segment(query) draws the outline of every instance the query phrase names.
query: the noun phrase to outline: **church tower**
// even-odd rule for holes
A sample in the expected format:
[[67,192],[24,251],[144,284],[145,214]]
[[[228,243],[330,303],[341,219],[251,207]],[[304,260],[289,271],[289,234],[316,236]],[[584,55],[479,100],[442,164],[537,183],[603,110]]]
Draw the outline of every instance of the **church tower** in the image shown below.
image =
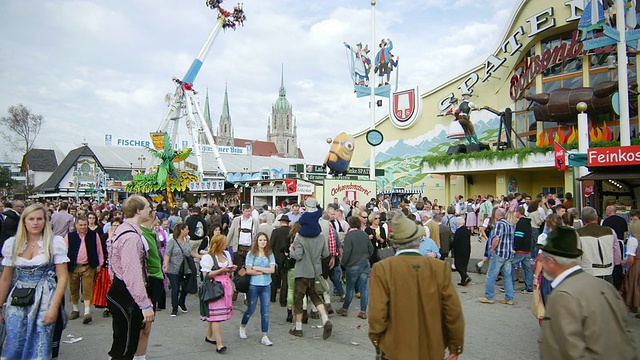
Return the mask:
[[272,106],[272,113],[268,120],[267,133],[267,141],[275,144],[278,152],[288,158],[298,158],[297,126],[296,121],[292,114],[292,108],[286,97],[286,90],[284,86],[283,75],[283,69],[282,67],[281,84],[279,91],[279,97]]
[[[213,134],[213,129],[210,114],[209,98],[208,93],[208,89],[207,89],[205,101],[204,112],[203,117],[204,115],[205,121],[209,131]],[[201,131],[199,134],[199,140],[200,144],[208,144],[210,145],[207,137],[204,132],[205,131]]]
[[222,146],[234,146],[234,133],[231,121],[229,110],[228,97],[227,87],[225,84],[225,89],[223,105],[222,111],[219,122],[219,126],[216,139],[217,145]]

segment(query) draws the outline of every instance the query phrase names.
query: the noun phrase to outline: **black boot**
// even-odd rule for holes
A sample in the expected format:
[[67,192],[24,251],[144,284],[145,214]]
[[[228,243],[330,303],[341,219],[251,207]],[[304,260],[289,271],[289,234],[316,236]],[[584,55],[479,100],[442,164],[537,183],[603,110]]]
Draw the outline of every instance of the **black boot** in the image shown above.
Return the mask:
[[292,323],[293,319],[292,309],[291,311],[291,309],[287,309],[287,315],[286,322],[291,323]]
[[308,314],[307,310],[305,310],[303,311],[302,322],[303,324],[307,324],[308,322]]

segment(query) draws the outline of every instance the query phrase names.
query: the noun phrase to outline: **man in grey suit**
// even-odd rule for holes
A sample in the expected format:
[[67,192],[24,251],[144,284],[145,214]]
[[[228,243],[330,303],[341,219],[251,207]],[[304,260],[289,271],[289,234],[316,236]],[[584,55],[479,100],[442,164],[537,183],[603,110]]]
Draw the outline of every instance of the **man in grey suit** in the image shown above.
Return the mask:
[[625,304],[617,290],[609,283],[582,270],[579,259],[583,252],[578,247],[578,235],[572,227],[559,227],[548,235],[546,243],[539,247],[542,251],[541,260],[544,276],[552,281],[551,285],[553,290],[548,299],[542,324],[543,335],[540,344],[540,359],[572,359],[638,359],[628,328]]

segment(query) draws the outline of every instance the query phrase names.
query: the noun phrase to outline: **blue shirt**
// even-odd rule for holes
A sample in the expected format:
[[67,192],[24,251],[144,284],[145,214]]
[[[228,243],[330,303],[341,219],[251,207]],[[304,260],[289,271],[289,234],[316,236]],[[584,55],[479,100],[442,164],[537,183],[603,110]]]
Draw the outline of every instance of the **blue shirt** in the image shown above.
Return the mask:
[[424,236],[420,242],[419,251],[421,255],[426,256],[430,253],[435,253],[438,260],[441,256],[439,249],[435,241],[428,237]]
[[513,255],[512,251],[514,246],[514,241],[515,227],[512,223],[507,220],[503,218],[498,221],[493,229],[489,238],[490,243],[495,237],[499,237],[499,242],[495,250],[494,249],[494,254],[504,259],[511,259]]
[[[276,264],[275,259],[273,254],[270,255],[269,258],[262,256],[255,257],[249,252],[246,256],[245,264],[245,268],[252,266],[269,268],[268,267]],[[272,281],[271,274],[262,274],[260,275],[252,275],[250,279],[250,285],[261,286],[265,286],[270,285]]]

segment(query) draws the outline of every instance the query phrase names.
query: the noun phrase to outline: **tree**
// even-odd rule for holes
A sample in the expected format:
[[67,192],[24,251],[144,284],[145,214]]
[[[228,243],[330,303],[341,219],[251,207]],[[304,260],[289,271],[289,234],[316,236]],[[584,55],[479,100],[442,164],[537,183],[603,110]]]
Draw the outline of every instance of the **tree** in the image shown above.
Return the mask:
[[8,168],[0,167],[0,189],[4,192],[5,196],[6,194],[10,188],[14,185],[15,181],[15,180],[11,178],[11,173],[9,169]]
[[29,172],[28,165],[25,158],[28,153],[33,147],[36,139],[41,129],[42,124],[44,121],[44,116],[37,114],[33,114],[30,109],[21,104],[8,107],[8,116],[0,117],[0,124],[4,125],[10,132],[2,132],[2,137],[15,149],[20,151],[23,154],[24,164],[26,164],[25,174],[26,186],[25,185],[26,196],[29,196],[30,190]]

